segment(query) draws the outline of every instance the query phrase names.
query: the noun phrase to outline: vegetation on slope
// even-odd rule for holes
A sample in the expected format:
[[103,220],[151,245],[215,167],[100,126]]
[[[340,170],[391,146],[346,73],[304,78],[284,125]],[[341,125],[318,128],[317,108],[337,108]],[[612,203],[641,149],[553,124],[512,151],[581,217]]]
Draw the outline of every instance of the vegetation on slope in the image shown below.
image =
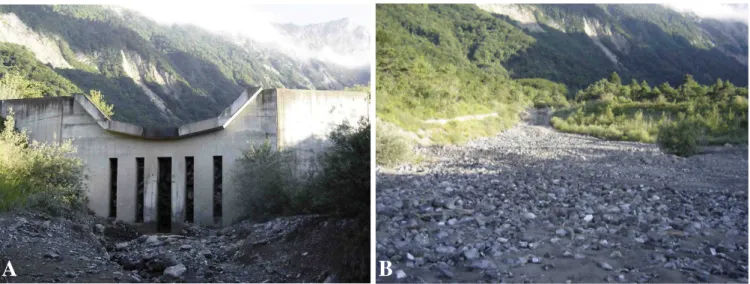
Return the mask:
[[33,53],[23,46],[9,43],[0,42],[0,60],[2,63],[0,66],[0,74],[5,82],[2,86],[11,87],[19,91],[16,95],[11,95],[7,92],[0,92],[5,98],[29,98],[47,96],[67,96],[80,91],[78,87],[70,81],[57,73],[50,67],[38,61],[35,57]]
[[[519,81],[512,80],[501,63],[514,54],[534,43],[534,39],[526,35],[519,29],[471,5],[377,5],[377,113],[379,118],[408,130],[423,133],[437,143],[458,143],[479,135],[492,135],[513,123],[517,118],[518,111],[533,103],[539,105],[565,105],[565,87],[542,79]],[[494,113],[501,115],[481,121],[465,121],[442,124],[427,124],[423,120],[434,119],[448,119],[466,115]]]

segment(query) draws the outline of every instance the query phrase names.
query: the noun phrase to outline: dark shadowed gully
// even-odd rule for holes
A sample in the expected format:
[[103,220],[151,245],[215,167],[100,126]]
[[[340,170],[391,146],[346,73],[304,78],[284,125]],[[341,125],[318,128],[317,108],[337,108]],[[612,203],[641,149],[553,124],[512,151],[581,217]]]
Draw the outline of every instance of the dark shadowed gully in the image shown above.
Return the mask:
[[394,273],[389,277],[378,277],[379,282],[748,282],[748,196],[747,147],[717,147],[687,159],[661,153],[654,144],[606,141],[594,138],[557,132],[541,123],[527,122],[519,125],[495,137],[477,140],[461,146],[431,147],[418,149],[428,162],[391,169],[380,169],[377,175],[377,260],[391,260]]

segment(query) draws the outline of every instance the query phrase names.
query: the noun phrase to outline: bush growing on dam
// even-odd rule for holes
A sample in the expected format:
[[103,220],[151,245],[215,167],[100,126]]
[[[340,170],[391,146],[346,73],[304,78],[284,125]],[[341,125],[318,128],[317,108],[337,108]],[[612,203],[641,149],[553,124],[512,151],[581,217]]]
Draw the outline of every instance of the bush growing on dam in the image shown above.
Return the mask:
[[297,166],[298,158],[294,151],[286,149],[278,151],[267,141],[262,146],[250,146],[237,161],[233,176],[233,180],[240,189],[239,196],[240,207],[244,210],[245,219],[262,220],[280,216],[303,214],[328,214],[346,217],[365,216],[369,214],[370,160],[370,123],[362,119],[357,125],[343,124],[337,126],[328,136],[331,146],[317,157],[315,165],[309,172],[300,172]]
[[4,211],[20,209],[33,209],[55,215],[62,215],[75,211],[85,209],[86,199],[83,189],[83,165],[81,160],[70,156],[76,150],[70,141],[59,143],[40,143],[35,141],[29,142],[26,132],[18,132],[14,130],[15,123],[12,114],[5,118],[4,127],[0,135],[0,211]]

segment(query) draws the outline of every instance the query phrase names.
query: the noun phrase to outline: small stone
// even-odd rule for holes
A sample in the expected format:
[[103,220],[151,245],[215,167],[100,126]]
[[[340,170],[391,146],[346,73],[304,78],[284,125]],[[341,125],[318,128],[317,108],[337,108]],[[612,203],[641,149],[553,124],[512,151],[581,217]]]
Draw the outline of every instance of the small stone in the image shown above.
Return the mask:
[[537,257],[536,258],[535,256],[531,258],[531,262],[536,264],[541,263],[541,259]]
[[398,270],[397,272],[396,270],[396,275],[397,279],[402,279],[407,277],[406,273],[402,270]]
[[493,263],[488,260],[484,259],[480,260],[474,260],[470,263],[469,267],[471,268],[485,270],[490,268],[493,267]]
[[105,227],[101,224],[97,224],[95,225],[95,229],[94,231],[98,234],[103,234],[105,229]]
[[406,255],[407,259],[412,260],[414,260],[414,256],[412,254],[408,253]]
[[497,239],[498,242],[503,243],[507,243],[509,240],[506,238],[501,237]]
[[399,199],[395,199],[391,205],[391,206],[397,209],[402,209],[404,205],[403,201]]
[[454,276],[455,278],[455,273],[453,273],[449,265],[448,265],[444,262],[440,262],[437,266],[438,270],[441,272],[442,276],[452,279]]
[[536,219],[536,215],[535,214],[530,212],[526,212],[525,214],[524,212],[524,218],[529,219]]
[[599,265],[601,268],[608,271],[613,269],[613,267],[609,264],[605,262],[600,262]]
[[612,258],[618,258],[622,257],[622,253],[619,251],[615,251],[610,254],[611,259]]
[[192,249],[192,246],[190,245],[182,245],[180,248],[181,251],[188,251]]
[[582,259],[586,258],[585,255],[577,253],[574,256],[575,259]]
[[593,220],[593,215],[589,214],[587,215],[582,219],[586,222],[589,222]]
[[149,244],[154,244],[158,243],[158,237],[154,235],[150,235],[152,236],[148,236],[147,240],[146,238],[146,243]]
[[185,273],[187,269],[186,268],[183,264],[178,264],[178,265],[167,267],[162,274],[173,279],[179,279]]
[[436,252],[441,253],[448,254],[452,254],[456,252],[456,248],[448,246],[440,246],[436,248]]
[[200,250],[199,254],[204,256],[204,257],[208,259],[212,258],[212,256],[213,256],[211,251],[207,249],[205,249],[201,251]]
[[128,248],[129,244],[128,242],[120,242],[115,245],[115,249],[119,251],[126,250]]
[[49,252],[47,253],[46,253],[42,256],[45,258],[56,260],[60,259],[61,258],[60,255],[54,252]]
[[568,234],[567,230],[560,228],[562,229],[557,229],[555,233],[559,236],[563,237],[567,235]]
[[470,260],[477,259],[479,256],[479,252],[474,248],[470,248],[472,249],[465,250],[463,253],[464,257],[468,260]]

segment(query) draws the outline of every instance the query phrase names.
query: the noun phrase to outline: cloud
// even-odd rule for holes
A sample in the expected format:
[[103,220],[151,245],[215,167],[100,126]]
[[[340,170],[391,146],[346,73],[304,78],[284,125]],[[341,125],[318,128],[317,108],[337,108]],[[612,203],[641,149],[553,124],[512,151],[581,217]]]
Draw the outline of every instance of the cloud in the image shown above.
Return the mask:
[[723,20],[739,21],[748,24],[748,4],[744,3],[727,4],[711,3],[683,2],[674,2],[676,3],[663,4],[666,6],[680,12],[691,12],[702,18],[711,18]]
[[239,35],[250,39],[264,46],[273,48],[294,57],[305,60],[313,58],[347,67],[357,67],[369,64],[370,56],[337,54],[329,50],[317,51],[311,50],[300,44],[293,39],[281,33],[272,23],[279,23],[290,22],[287,15],[278,15],[264,11],[251,4],[221,2],[208,5],[204,3],[198,4],[185,3],[177,5],[173,3],[156,1],[138,2],[128,3],[118,3],[117,6],[136,11],[149,18],[161,24],[169,25],[174,24],[191,24],[215,33],[235,36]]
[[239,34],[261,42],[275,41],[281,36],[270,24],[278,20],[275,15],[254,10],[249,4],[236,4],[231,7],[224,5],[195,5],[187,4],[175,5],[169,2],[149,1],[117,4],[118,6],[137,11],[149,18],[159,23],[168,25],[173,24],[191,24],[216,33],[222,33]]

